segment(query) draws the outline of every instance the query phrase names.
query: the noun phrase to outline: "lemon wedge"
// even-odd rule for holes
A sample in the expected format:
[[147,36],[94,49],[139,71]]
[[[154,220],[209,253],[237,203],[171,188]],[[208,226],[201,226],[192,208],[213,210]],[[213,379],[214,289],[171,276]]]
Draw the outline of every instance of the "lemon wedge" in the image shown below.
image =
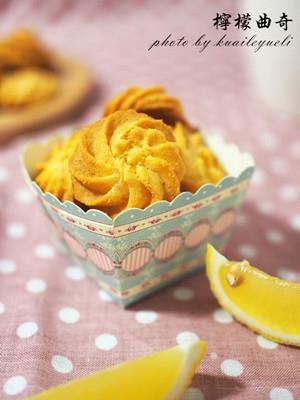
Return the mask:
[[88,376],[51,389],[31,398],[31,400],[64,400],[68,399],[77,400],[133,400],[137,399],[150,400],[179,400],[192,378],[205,353],[206,346],[204,341],[196,340],[191,342],[174,347],[167,350],[151,354],[145,357],[130,361],[98,372]]
[[236,262],[229,261],[215,249],[210,245],[208,245],[206,255],[206,270],[212,291],[223,308],[229,312],[239,321],[247,326],[252,330],[273,341],[296,346],[300,346],[300,284],[284,280],[271,276],[256,268],[249,265],[248,261]]

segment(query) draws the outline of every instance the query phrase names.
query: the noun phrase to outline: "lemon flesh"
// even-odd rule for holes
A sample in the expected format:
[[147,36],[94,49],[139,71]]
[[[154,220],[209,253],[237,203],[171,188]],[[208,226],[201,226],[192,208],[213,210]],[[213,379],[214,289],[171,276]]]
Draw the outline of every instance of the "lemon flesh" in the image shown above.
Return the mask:
[[300,346],[300,284],[273,277],[256,268],[251,266],[246,262],[237,263],[229,261],[210,245],[208,245],[206,256],[206,269],[208,278],[213,292],[222,307],[232,314],[236,319],[267,338],[277,342],[298,346]]
[[175,400],[180,399],[202,359],[205,353],[205,342],[197,340],[192,342],[174,347],[170,349],[152,354],[148,356],[124,363],[88,376],[51,389],[31,398],[31,400],[64,400],[68,399],[77,400],[133,400],[137,399],[150,400]]

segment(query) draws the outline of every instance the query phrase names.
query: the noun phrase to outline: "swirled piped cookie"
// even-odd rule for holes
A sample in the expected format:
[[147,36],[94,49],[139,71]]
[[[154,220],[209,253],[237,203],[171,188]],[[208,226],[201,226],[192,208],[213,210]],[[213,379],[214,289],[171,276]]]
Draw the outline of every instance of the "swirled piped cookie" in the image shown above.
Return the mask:
[[52,65],[52,58],[51,54],[35,36],[27,29],[19,29],[6,38],[2,39],[0,42],[0,69],[3,71],[7,71],[22,68],[35,67],[51,69]]
[[119,106],[115,103],[114,107],[107,107],[105,112],[106,117],[85,127],[70,137],[61,145],[53,149],[48,160],[38,166],[39,170],[36,181],[44,191],[50,192],[62,200],[72,200],[84,209],[95,208],[103,211],[112,217],[129,208],[144,208],[160,200],[172,201],[182,191],[195,192],[203,185],[207,183],[217,183],[226,173],[212,151],[205,143],[200,133],[193,131],[182,121],[174,121],[174,126],[168,125],[162,119],[157,119],[133,109],[127,109],[123,103],[124,109],[113,111]]
[[90,207],[99,209],[112,216],[116,215],[126,208],[144,208],[153,203],[162,200],[172,201],[180,192],[180,185],[185,172],[185,167],[180,150],[175,141],[171,128],[159,120],[154,119],[145,114],[139,113],[133,110],[115,111],[102,120],[86,127],[82,132],[77,146],[70,159],[69,166],[73,184],[74,199],[81,204]]
[[57,92],[59,85],[59,79],[54,67],[52,55],[30,31],[24,29],[17,31],[7,38],[0,41],[0,107],[18,107],[25,106],[46,101]]
[[31,104],[41,102],[49,98],[57,91],[58,85],[58,80],[54,74],[45,70],[34,68],[27,68],[19,71],[15,71],[0,78],[0,106],[9,107],[25,106]]
[[52,149],[47,161],[37,164],[37,169],[38,173],[35,180],[44,192],[49,192],[56,196],[59,200],[64,201],[68,200],[72,201],[74,200],[72,179],[69,170],[69,160],[71,155],[80,139],[80,132],[74,132],[60,144],[55,145]]
[[160,86],[153,86],[147,88],[131,87],[117,95],[105,105],[103,114],[108,115],[112,112],[121,109],[131,109],[148,114],[157,119],[161,119],[172,127],[175,138],[177,143],[180,148],[185,165],[186,172],[181,184],[181,191],[189,191],[194,192],[201,186],[206,183],[217,183],[225,174],[224,170],[210,149],[204,143],[200,133],[188,123],[184,115],[182,105],[178,99],[167,94],[164,88]]
[[122,110],[133,109],[137,111],[148,115],[156,119],[161,119],[167,124],[174,126],[179,121],[185,125],[189,126],[184,115],[182,106],[179,100],[175,97],[169,95],[162,86],[157,85],[145,88],[141,88],[136,86],[130,87],[113,98],[105,105],[103,115],[106,116],[118,110]]
[[185,165],[185,171],[186,171],[181,183],[181,191],[185,191],[194,192],[206,183],[217,183],[221,178],[225,176],[225,171],[211,150],[204,142],[199,132],[189,133],[181,123],[177,123],[173,130],[174,135],[181,152]]

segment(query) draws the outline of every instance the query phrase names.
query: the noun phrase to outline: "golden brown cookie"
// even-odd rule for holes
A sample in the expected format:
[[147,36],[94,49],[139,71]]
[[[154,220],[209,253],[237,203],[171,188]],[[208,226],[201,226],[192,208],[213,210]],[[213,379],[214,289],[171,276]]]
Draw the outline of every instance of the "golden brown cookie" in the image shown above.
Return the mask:
[[185,163],[186,171],[181,183],[181,191],[187,191],[194,192],[206,183],[217,183],[221,178],[225,176],[225,171],[212,152],[205,144],[199,132],[189,133],[181,123],[177,123],[173,131],[177,143],[181,151]]
[[31,67],[48,68],[48,69],[52,67],[52,58],[51,54],[29,30],[21,29],[12,34],[7,38],[1,41],[0,42],[0,70],[5,71],[21,68]]
[[64,201],[69,200],[74,201],[72,180],[69,171],[69,159],[76,146],[79,141],[80,136],[80,132],[76,132],[72,134],[60,145],[55,146],[52,150],[49,158],[44,162],[39,164],[37,168],[39,172],[35,179],[37,183],[43,191],[53,193],[59,200]]
[[53,72],[35,68],[26,68],[9,73],[3,74],[0,80],[0,106],[5,107],[13,107],[24,106],[45,101],[56,93],[58,89],[59,83],[58,77]]
[[132,110],[116,111],[103,119],[83,129],[76,150],[72,153],[69,164],[72,179],[75,200],[86,206],[100,209],[113,217],[126,208],[144,208],[153,203],[160,200],[173,200],[180,192],[180,184],[185,171],[185,167],[178,147],[176,143],[170,127],[158,120]]
[[175,97],[168,95],[163,87],[157,85],[146,88],[134,87],[129,87],[126,91],[122,92],[113,98],[105,105],[103,115],[106,116],[118,110],[122,110],[133,109],[137,111],[148,115],[156,119],[162,119],[167,124],[173,126],[179,121],[188,127],[188,124],[184,116],[183,109],[179,100]]

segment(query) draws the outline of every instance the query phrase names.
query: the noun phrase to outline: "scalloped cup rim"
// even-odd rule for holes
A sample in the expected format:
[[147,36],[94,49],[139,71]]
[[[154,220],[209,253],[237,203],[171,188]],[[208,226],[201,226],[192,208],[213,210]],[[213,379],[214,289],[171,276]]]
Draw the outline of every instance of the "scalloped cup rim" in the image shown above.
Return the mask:
[[[55,134],[50,136],[47,142],[34,141],[28,144],[23,150],[21,154],[21,163],[23,172],[27,182],[37,194],[46,199],[51,199],[51,204],[55,205],[66,212],[71,212],[70,208],[75,209],[78,215],[82,217],[82,218],[89,217],[96,222],[98,221],[103,223],[103,218],[110,225],[117,225],[120,220],[128,219],[131,222],[146,218],[146,215],[153,210],[153,216],[169,210],[166,209],[176,208],[177,202],[179,206],[180,201],[184,198],[190,203],[192,199],[199,200],[202,198],[202,194],[209,192],[213,194],[219,191],[229,181],[235,182],[241,180],[242,176],[246,175],[250,178],[255,168],[254,160],[250,153],[241,153],[236,145],[225,143],[220,135],[216,134],[215,136],[226,146],[233,146],[236,152],[241,156],[248,157],[248,166],[245,166],[237,176],[231,175],[230,174],[225,176],[218,182],[216,184],[208,183],[202,186],[194,193],[186,191],[178,194],[172,201],[162,200],[151,204],[144,209],[136,208],[128,208],[119,213],[114,219],[104,212],[95,208],[91,208],[85,211],[75,203],[69,200],[62,202],[56,196],[49,192],[44,192],[32,178],[28,170],[24,157],[26,152],[33,147],[47,148],[52,141],[52,144],[56,140],[61,140],[62,136],[57,134]],[[131,216],[134,215],[134,220]]]

